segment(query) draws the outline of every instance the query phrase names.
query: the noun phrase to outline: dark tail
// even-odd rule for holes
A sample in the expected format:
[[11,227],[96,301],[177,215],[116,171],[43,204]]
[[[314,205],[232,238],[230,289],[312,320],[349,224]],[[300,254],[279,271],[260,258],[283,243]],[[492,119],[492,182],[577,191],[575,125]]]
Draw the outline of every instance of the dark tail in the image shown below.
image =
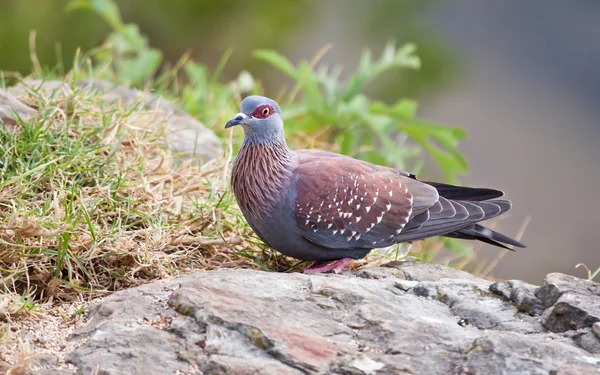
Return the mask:
[[461,229],[444,235],[444,236],[462,239],[473,240],[477,240],[496,246],[513,251],[515,251],[504,244],[506,244],[522,248],[527,247],[524,244],[507,236],[486,227],[479,224],[472,224],[469,226]]
[[413,241],[436,235],[469,240],[477,240],[512,251],[507,245],[525,248],[524,244],[509,237],[477,223],[506,213],[511,207],[511,201],[496,198],[504,196],[500,190],[463,187],[431,182],[425,182],[437,189],[440,197],[438,202],[424,212],[411,219],[397,238],[402,241]]

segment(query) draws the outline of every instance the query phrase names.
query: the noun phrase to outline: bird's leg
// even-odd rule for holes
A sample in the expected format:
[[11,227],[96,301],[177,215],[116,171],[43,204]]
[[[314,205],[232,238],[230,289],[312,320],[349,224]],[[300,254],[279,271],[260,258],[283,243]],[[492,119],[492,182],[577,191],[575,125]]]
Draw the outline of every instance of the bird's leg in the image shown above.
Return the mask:
[[355,259],[346,257],[335,261],[317,261],[312,264],[308,267],[303,270],[303,273],[309,273],[307,274],[316,273],[321,273],[328,272],[332,271],[337,274],[343,271],[348,269],[347,265],[356,260]]

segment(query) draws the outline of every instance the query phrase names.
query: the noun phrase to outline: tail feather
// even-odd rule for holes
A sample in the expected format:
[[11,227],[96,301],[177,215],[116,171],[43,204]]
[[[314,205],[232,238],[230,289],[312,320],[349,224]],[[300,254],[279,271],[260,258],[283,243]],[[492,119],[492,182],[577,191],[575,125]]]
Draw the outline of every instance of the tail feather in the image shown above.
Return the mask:
[[444,236],[450,237],[471,240],[477,240],[513,251],[515,251],[504,244],[506,244],[522,248],[526,248],[526,245],[503,234],[495,231],[479,224],[473,224],[469,226],[447,234]]
[[439,195],[451,200],[474,201],[486,201],[502,197],[504,194],[502,191],[488,188],[476,188],[457,186],[436,182],[432,182],[422,181],[434,187],[438,190]]
[[500,190],[462,187],[439,183],[426,182],[438,189],[439,200],[427,210],[414,216],[406,225],[400,234],[395,239],[399,241],[414,241],[437,235],[470,240],[478,240],[492,245],[511,250],[508,246],[525,247],[522,243],[482,225],[478,224],[478,222],[496,217],[511,209],[512,204],[509,200],[497,199],[504,195]]

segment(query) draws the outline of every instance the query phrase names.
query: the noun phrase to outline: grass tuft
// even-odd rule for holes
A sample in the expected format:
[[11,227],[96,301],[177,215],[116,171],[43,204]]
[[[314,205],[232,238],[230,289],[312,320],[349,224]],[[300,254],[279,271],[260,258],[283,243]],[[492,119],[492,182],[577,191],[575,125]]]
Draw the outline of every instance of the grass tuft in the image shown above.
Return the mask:
[[32,300],[43,302],[51,299],[74,300],[79,293],[100,295],[157,279],[174,276],[195,269],[212,269],[220,267],[286,269],[293,264],[270,251],[263,252],[263,245],[252,233],[242,217],[228,188],[226,157],[200,165],[173,153],[165,143],[166,123],[153,121],[153,111],[102,101],[99,93],[66,83],[76,89],[67,95],[32,90],[22,99],[38,109],[39,117],[27,123],[20,122],[18,132],[5,127],[0,128],[0,283],[7,296],[31,296]]

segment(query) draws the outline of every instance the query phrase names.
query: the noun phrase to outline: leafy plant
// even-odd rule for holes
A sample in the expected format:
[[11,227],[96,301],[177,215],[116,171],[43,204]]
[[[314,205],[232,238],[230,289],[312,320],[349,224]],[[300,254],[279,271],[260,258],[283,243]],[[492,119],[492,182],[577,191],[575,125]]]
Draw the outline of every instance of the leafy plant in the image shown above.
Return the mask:
[[[421,165],[423,151],[427,152],[439,166],[449,181],[456,182],[457,174],[466,172],[468,168],[465,158],[456,149],[459,141],[466,137],[466,133],[461,129],[426,122],[416,117],[417,102],[402,98],[392,105],[372,100],[363,93],[367,85],[388,70],[400,68],[416,69],[420,67],[420,60],[415,54],[416,47],[411,43],[398,48],[392,43],[386,46],[378,59],[373,59],[371,51],[367,49],[362,54],[359,65],[346,81],[340,79],[341,67],[330,68],[324,65],[315,68],[316,63],[325,50],[313,61],[300,61],[296,67],[285,57],[273,51],[264,50],[256,51],[254,56],[269,63],[293,79],[296,85],[289,96],[285,106],[288,117],[286,130],[291,133],[315,133],[327,128],[326,140],[339,146],[339,151],[375,163],[406,169],[406,161],[420,157],[416,164]],[[295,100],[299,91],[302,95],[301,100]],[[410,138],[417,146],[407,143]]]
[[[177,97],[182,109],[191,114],[200,118],[207,124],[213,124],[218,123],[222,125],[225,118],[238,111],[237,103],[234,99],[237,93],[244,92],[249,92],[255,89],[255,83],[253,77],[247,71],[242,71],[236,80],[227,84],[223,84],[219,82],[220,75],[231,53],[229,50],[222,58],[215,71],[211,73],[206,66],[192,61],[187,61],[183,66],[186,80],[178,93],[176,89],[167,92]],[[215,130],[223,130],[222,126],[214,126]]]
[[124,24],[121,18],[119,10],[115,2],[110,0],[73,0],[67,6],[67,10],[84,9],[89,9],[101,16],[111,27],[113,31],[99,49],[90,52],[96,62],[95,66],[96,70],[95,74],[96,78],[105,78],[120,83],[130,83],[135,86],[143,85],[156,73],[163,59],[163,55],[159,50],[149,47],[147,38],[141,34],[138,26],[134,24]]

